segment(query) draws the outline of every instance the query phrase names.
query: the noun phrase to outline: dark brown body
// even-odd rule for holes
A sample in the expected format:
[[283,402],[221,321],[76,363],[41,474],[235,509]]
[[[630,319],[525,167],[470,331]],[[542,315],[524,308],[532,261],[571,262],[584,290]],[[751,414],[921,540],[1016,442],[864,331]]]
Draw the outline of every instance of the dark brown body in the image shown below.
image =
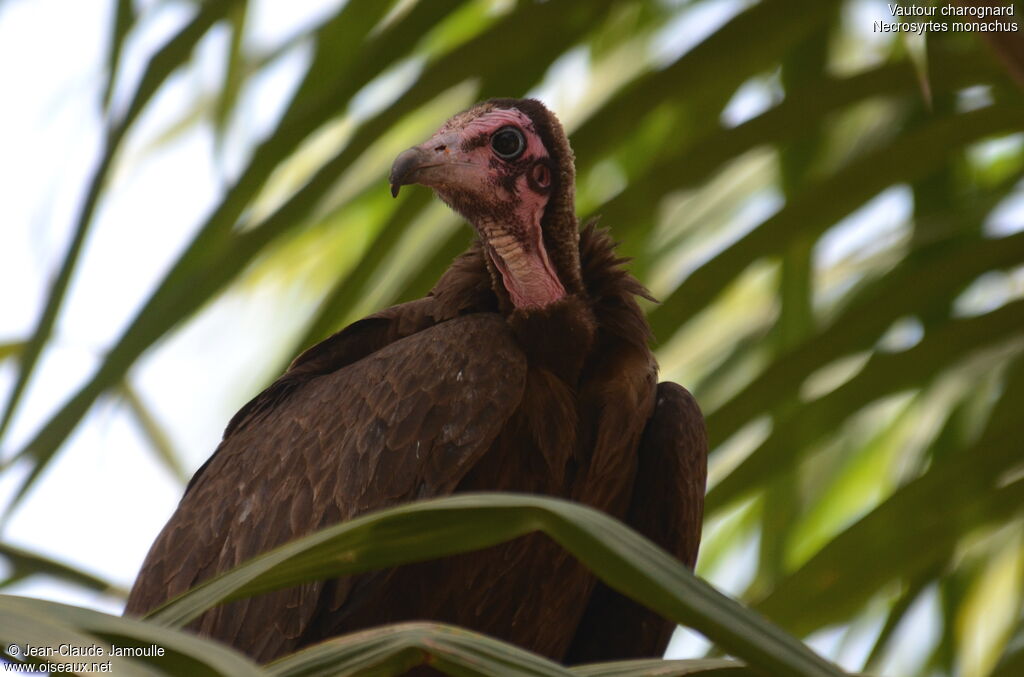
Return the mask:
[[[129,598],[125,614],[140,615],[200,582],[274,546],[366,512],[417,499],[471,491],[509,491],[547,494],[579,501],[618,516],[692,566],[696,558],[702,515],[706,447],[703,420],[693,398],[677,385],[656,383],[656,365],[648,348],[649,328],[634,298],[646,291],[621,268],[609,236],[589,226],[579,235],[578,250],[561,256],[577,260],[576,282],[565,297],[545,308],[511,308],[479,243],[458,259],[426,298],[391,308],[354,324],[301,355],[285,375],[235,415],[216,454],[198,471],[176,512],[151,549]],[[573,662],[661,655],[674,626],[601,585],[577,561],[545,537],[536,534],[480,552],[343,579],[313,583],[225,605],[207,612],[191,626],[265,661],[334,635],[398,621],[435,620],[470,627],[556,659]]]

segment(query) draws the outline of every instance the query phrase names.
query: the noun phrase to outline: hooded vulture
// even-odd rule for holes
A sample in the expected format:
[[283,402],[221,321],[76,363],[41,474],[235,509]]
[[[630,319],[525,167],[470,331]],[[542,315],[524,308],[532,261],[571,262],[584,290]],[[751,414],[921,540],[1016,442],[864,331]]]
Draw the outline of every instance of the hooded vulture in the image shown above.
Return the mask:
[[[398,155],[390,173],[393,194],[406,184],[426,185],[470,223],[477,237],[424,298],[394,306],[353,324],[301,354],[279,379],[234,415],[216,452],[193,477],[179,506],[151,548],[127,601],[126,614],[140,615],[209,578],[267,550],[331,524],[397,504],[459,492],[500,491],[537,493],[579,501],[620,518],[692,567],[696,559],[701,529],[706,463],[704,420],[692,396],[676,383],[657,383],[657,366],[648,346],[651,331],[635,299],[647,292],[623,267],[608,233],[589,225],[580,230],[574,210],[574,157],[558,119],[537,100],[493,99],[453,116],[429,140]],[[329,637],[382,624],[425,619],[465,626],[567,663],[661,655],[675,626],[603,585],[573,557],[543,535],[531,535],[478,552],[356,576],[308,584],[222,605],[205,613],[190,627],[265,662]]]

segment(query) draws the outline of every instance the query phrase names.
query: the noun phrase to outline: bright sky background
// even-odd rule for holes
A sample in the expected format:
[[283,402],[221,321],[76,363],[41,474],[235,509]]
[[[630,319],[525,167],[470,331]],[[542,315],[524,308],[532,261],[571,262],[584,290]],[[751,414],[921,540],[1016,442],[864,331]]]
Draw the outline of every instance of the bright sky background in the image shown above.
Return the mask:
[[[50,279],[62,259],[83,190],[98,155],[102,126],[98,111],[113,1],[0,0],[0,135],[0,342],[20,340],[31,334]],[[151,151],[153,136],[178,116],[197,92],[210,90],[218,80],[227,34],[223,30],[200,45],[198,71],[176,76],[146,111],[100,208],[49,349],[22,405],[3,453],[7,459],[93,370],[104,349],[112,343],[214,205],[226,169],[214,165],[212,136],[205,126],[197,126],[167,145]],[[151,543],[179,500],[183,488],[155,459],[122,405],[108,398],[101,401],[60,452],[60,457],[4,527],[5,539],[129,586]],[[264,383],[264,363],[279,363],[281,355],[262,355],[258,338],[289,318],[288,298],[262,290],[231,293],[145,356],[130,379],[170,433],[191,472],[214,450],[227,419]],[[243,119],[229,148],[243,148],[272,124],[305,62],[301,49],[245,92]],[[274,46],[338,6],[331,0],[253,1],[249,45]],[[883,194],[833,233],[818,254],[824,258],[838,256],[905,218],[909,211],[908,191],[898,188]],[[145,65],[145,57],[191,15],[186,5],[164,4],[143,22],[147,29],[128,42],[127,76],[119,80],[116,100],[122,103]],[[668,28],[657,45],[662,59],[674,58],[724,22],[743,4],[737,0],[710,0]],[[26,581],[6,591],[120,612],[120,603],[42,579]],[[755,83],[741,90],[725,115],[726,122],[733,125],[763,110],[772,100],[771,86]],[[750,568],[740,564],[714,581],[728,590],[740,590],[750,576]],[[0,402],[4,401],[15,377],[14,361],[0,363]],[[0,505],[6,504],[18,473],[7,473],[0,484]],[[572,96],[564,85],[547,84],[542,96]],[[751,216],[751,226],[776,207],[767,203]],[[877,13],[879,3],[863,2],[865,16]],[[697,646],[688,641],[679,651],[690,656]],[[570,70],[581,66],[570,58],[562,67]]]

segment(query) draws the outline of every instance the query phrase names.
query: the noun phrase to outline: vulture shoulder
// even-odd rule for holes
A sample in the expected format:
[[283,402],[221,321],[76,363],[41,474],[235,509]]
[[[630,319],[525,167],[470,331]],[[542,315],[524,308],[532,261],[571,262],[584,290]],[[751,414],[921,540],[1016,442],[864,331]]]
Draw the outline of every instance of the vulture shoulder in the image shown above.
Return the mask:
[[186,489],[186,495],[206,471],[228,439],[237,431],[261,419],[284,403],[295,390],[311,380],[337,371],[366,357],[388,345],[441,323],[468,313],[495,311],[497,303],[491,290],[489,274],[483,262],[479,246],[475,245],[457,258],[426,297],[390,307],[356,322],[309,348],[296,357],[283,375],[239,410],[231,419],[225,429],[222,443],[192,477]]
[[[299,385],[313,378],[334,372],[367,356],[394,342],[441,323],[468,313],[497,310],[497,302],[490,286],[491,279],[482,258],[479,244],[475,243],[469,250],[458,257],[426,297],[390,307],[356,322],[306,350],[293,360],[286,372],[269,387],[248,403],[231,419],[224,433],[225,440],[239,427],[273,409]],[[204,470],[205,466],[192,479],[193,484]]]
[[[694,398],[687,390],[675,383],[663,382],[658,385],[654,411],[646,425],[640,442],[637,472],[632,498],[625,520],[632,527],[675,556],[692,569],[696,561],[701,533],[706,476],[707,440],[704,419]],[[599,581],[593,591],[566,658],[567,664],[659,656],[664,653],[676,625]]]
[[[126,614],[141,615],[202,581],[275,546],[374,509],[427,497],[449,494],[487,450],[521,401],[526,380],[527,362],[502,316],[495,313],[445,306],[443,283],[437,294],[389,309],[356,323],[300,355],[285,374],[234,416],[215,454],[194,477],[179,506],[149,552],[126,607]],[[197,620],[193,627],[258,657],[272,657],[297,645],[321,601],[324,582],[279,591],[218,607]],[[343,604],[350,579],[331,590],[332,606]]]

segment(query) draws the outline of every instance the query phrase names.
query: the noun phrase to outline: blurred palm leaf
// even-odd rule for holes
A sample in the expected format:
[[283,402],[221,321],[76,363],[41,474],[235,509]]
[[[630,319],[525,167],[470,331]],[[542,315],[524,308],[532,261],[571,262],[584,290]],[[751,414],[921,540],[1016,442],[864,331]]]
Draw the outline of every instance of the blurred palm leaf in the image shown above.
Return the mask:
[[[198,638],[190,633],[158,626],[133,619],[115,617],[95,611],[52,602],[0,594],[0,637],[3,645],[0,660],[17,661],[26,660],[24,646],[57,648],[62,644],[85,649],[97,644],[105,653],[95,658],[37,657],[35,661],[49,663],[96,662],[102,664],[110,660],[110,673],[120,675],[174,675],[258,677],[267,673],[249,659],[213,641]],[[163,655],[129,658],[111,655],[111,646],[146,648],[155,645],[163,649]],[[21,649],[18,653],[10,651],[13,644]]]
[[78,569],[67,564],[9,543],[0,543],[0,559],[5,565],[4,575],[0,580],[0,589],[8,587],[22,581],[29,576],[46,576],[87,589],[116,596],[124,596],[127,592],[116,585],[95,575]]
[[[127,134],[151,99],[172,73],[186,63],[200,38],[219,20],[236,0],[215,0],[205,4],[185,27],[173,37],[152,57],[124,114],[108,127],[102,155],[88,185],[88,192],[76,221],[75,229],[59,271],[55,277],[32,337],[27,343],[20,357],[19,375],[0,419],[0,437],[4,433],[16,410],[44,346],[49,339],[90,228],[110,170]],[[125,15],[128,10],[123,2],[119,7],[110,62],[111,69],[116,67],[129,18]],[[114,71],[110,72],[110,82],[113,83]]]

